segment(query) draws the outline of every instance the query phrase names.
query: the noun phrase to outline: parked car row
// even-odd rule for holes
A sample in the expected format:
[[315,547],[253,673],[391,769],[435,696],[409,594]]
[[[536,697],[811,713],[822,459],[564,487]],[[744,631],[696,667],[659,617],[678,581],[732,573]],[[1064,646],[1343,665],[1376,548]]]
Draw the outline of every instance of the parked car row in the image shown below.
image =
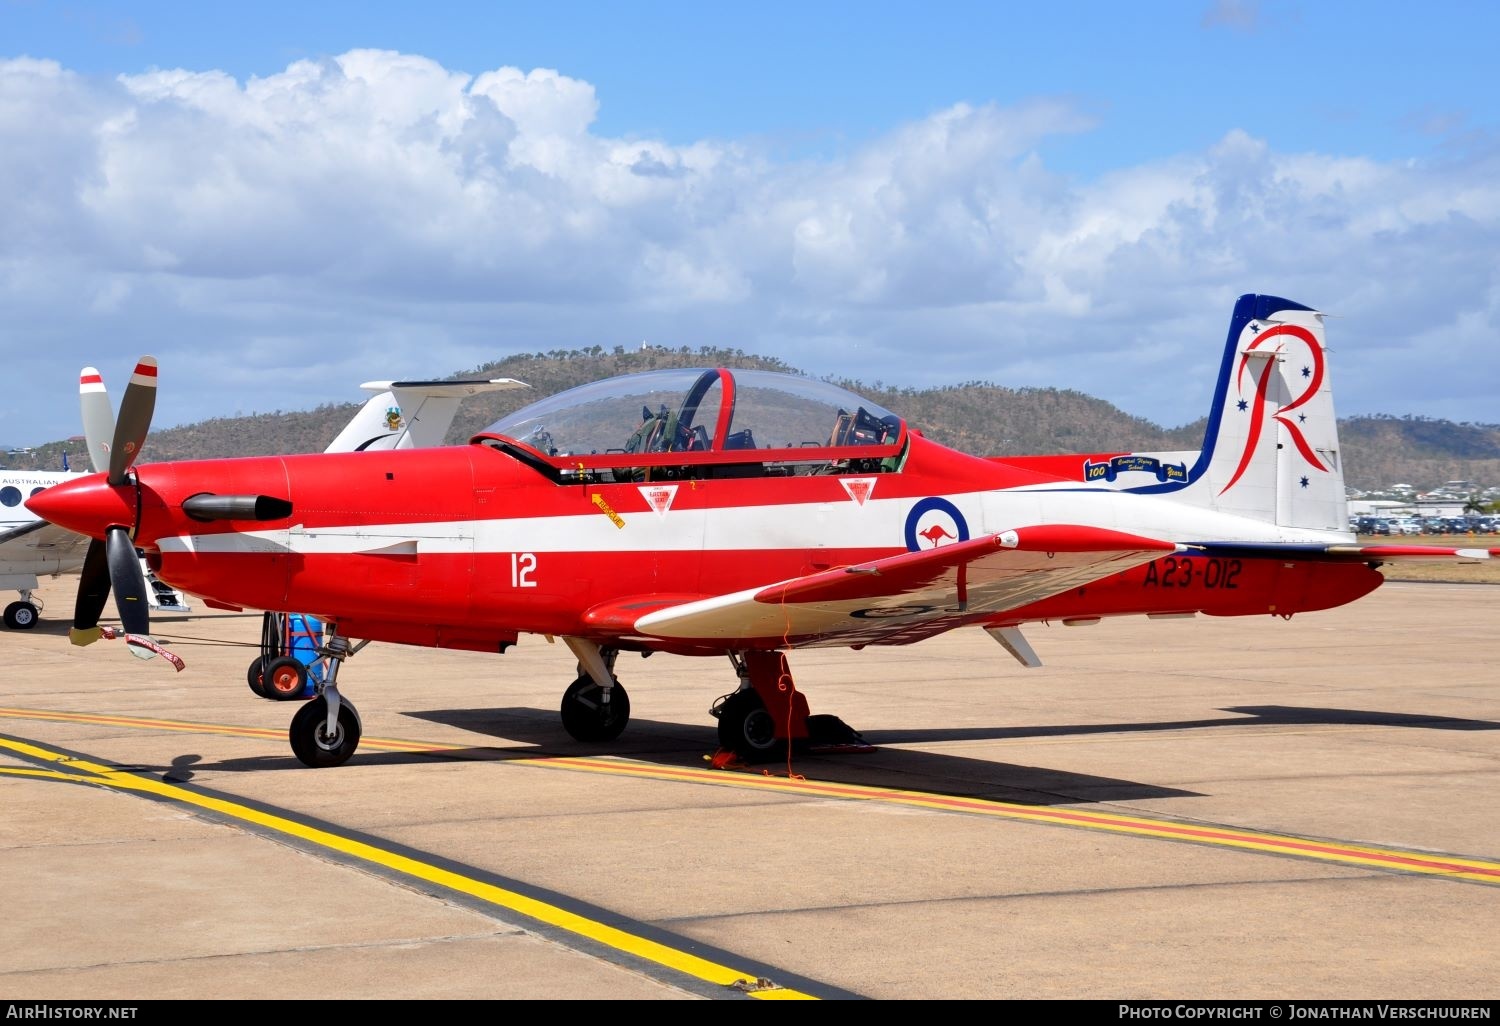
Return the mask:
[[1500,516],[1419,517],[1409,516],[1385,517],[1363,515],[1349,517],[1350,529],[1361,535],[1386,536],[1421,535],[1455,535],[1500,534]]

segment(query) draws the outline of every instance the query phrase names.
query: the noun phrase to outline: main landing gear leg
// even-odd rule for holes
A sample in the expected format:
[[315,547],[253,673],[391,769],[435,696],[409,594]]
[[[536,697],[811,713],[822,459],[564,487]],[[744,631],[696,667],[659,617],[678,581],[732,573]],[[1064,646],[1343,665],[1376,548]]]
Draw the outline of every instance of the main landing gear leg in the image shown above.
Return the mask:
[[807,699],[796,688],[783,652],[751,650],[728,654],[740,680],[740,689],[720,700],[710,712],[717,718],[720,748],[730,750],[747,763],[769,761],[784,757],[789,744],[818,754],[839,751],[866,752],[875,750],[861,736],[835,715],[809,715]]
[[784,654],[778,651],[751,650],[728,654],[740,682],[738,690],[722,699],[711,711],[717,718],[720,747],[732,751],[746,762],[772,761],[784,756],[789,743],[807,738],[808,705],[804,696],[796,690]]
[[576,740],[587,742],[609,742],[619,737],[628,723],[630,712],[629,696],[612,671],[619,650],[611,648],[603,649],[594,642],[574,637],[564,637],[565,642],[578,660],[579,675],[566,690],[561,703],[560,711],[564,729]]
[[337,632],[337,624],[329,625],[330,632],[319,654],[326,659],[327,670],[317,696],[301,706],[291,722],[289,736],[294,755],[306,765],[317,768],[341,765],[353,755],[361,736],[361,723],[354,705],[339,694],[336,678],[343,661],[353,655],[365,642],[351,647],[348,640]]

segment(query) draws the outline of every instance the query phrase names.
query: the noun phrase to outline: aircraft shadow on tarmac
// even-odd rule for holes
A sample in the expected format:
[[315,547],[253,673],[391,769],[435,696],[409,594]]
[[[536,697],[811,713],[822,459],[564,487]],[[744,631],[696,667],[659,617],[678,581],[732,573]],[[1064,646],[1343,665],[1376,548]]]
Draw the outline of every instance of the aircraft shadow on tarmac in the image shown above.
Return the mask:
[[[1150,722],[921,729],[864,733],[874,752],[822,754],[793,752],[790,769],[811,779],[961,797],[976,797],[1038,806],[1200,796],[1195,792],[1140,782],[947,754],[880,747],[921,742],[1013,739],[1276,725],[1380,726],[1448,730],[1496,730],[1500,722],[1366,710],[1275,705],[1228,707],[1226,717]],[[535,747],[457,747],[434,752],[359,751],[354,761],[366,765],[416,764],[435,760],[500,761],[614,756],[663,766],[701,768],[718,746],[713,727],[635,718],[624,736],[602,748],[567,739],[550,711],[525,708],[408,711],[408,716]],[[283,757],[260,757],[204,763],[198,755],[180,755],[165,772],[166,779],[186,783],[196,770],[265,771],[284,767],[306,771],[290,754]],[[755,772],[784,773],[788,764],[784,758],[748,767]]]

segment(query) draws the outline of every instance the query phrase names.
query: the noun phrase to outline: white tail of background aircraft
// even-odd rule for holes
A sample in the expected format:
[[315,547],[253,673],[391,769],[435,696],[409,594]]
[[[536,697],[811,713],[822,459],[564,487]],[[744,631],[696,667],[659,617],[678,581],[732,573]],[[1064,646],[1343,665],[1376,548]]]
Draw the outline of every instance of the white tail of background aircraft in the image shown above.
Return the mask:
[[378,393],[365,403],[325,451],[336,452],[429,447],[441,445],[459,406],[464,399],[480,393],[527,387],[524,383],[510,379],[450,381],[378,381],[361,384],[362,389]]

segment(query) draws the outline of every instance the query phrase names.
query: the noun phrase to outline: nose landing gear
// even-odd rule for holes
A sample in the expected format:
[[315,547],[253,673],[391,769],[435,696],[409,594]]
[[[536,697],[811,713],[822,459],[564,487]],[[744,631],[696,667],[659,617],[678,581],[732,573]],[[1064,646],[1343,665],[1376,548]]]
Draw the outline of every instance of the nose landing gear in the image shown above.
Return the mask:
[[351,646],[348,639],[338,633],[336,624],[329,624],[327,638],[318,653],[328,667],[315,697],[301,706],[293,717],[289,730],[289,739],[294,754],[305,766],[323,768],[341,765],[352,756],[358,745],[362,731],[360,718],[353,704],[339,694],[337,676],[343,661],[354,654],[368,642],[363,641]]
[[560,713],[564,728],[575,740],[592,743],[613,741],[622,734],[629,721],[630,704],[628,695],[612,671],[619,651],[614,648],[602,649],[593,643],[578,638],[565,638],[566,643],[578,659],[579,674],[565,692],[561,702]]

